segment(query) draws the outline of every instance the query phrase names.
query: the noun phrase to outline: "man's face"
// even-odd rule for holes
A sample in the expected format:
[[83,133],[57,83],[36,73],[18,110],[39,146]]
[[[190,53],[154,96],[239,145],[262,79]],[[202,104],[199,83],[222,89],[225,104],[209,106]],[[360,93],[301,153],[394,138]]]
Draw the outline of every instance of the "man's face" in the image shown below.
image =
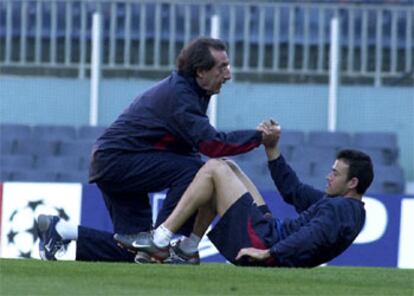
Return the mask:
[[337,159],[334,163],[331,171],[327,178],[328,183],[326,189],[326,194],[330,196],[337,196],[339,195],[346,196],[348,192],[352,189],[351,187],[351,180],[347,180],[348,171],[350,166],[340,159]]
[[201,70],[197,72],[197,81],[200,87],[207,91],[208,94],[211,95],[219,93],[223,83],[232,78],[231,77],[229,59],[226,52],[212,49],[210,51],[215,60],[215,65],[209,70]]

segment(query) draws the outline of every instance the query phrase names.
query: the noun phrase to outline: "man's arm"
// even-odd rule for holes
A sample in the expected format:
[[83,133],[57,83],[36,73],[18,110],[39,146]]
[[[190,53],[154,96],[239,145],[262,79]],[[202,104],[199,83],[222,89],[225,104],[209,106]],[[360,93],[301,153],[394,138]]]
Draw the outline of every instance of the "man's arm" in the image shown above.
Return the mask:
[[217,131],[210,123],[208,118],[198,102],[201,99],[195,94],[189,91],[178,94],[178,103],[174,113],[170,117],[170,128],[192,146],[197,148],[202,153],[210,157],[218,157],[230,155],[234,155],[247,152],[257,147],[262,143],[263,135],[262,131],[258,130],[239,130],[226,133]]
[[240,250],[235,260],[237,260],[244,256],[248,257],[253,261],[265,261],[272,257],[276,260],[278,266],[303,267],[307,267],[316,266],[333,258],[338,252],[338,247],[333,246],[337,243],[342,226],[340,219],[340,215],[337,214],[335,209],[330,205],[326,205],[318,210],[318,215],[311,220],[308,224],[302,227],[296,232],[289,236],[285,239],[277,243],[268,249],[262,250],[254,248],[245,248]]
[[317,214],[309,223],[302,227],[296,232],[290,235],[285,239],[278,242],[270,248],[270,254],[276,258],[280,266],[297,266],[310,267],[319,265],[332,259],[347,247],[343,244],[337,245],[345,226],[341,220],[341,215],[335,207],[330,204],[326,204],[319,208]]
[[277,188],[285,201],[290,204],[294,205],[297,212],[301,212],[307,208],[313,203],[322,198],[324,194],[322,191],[317,190],[312,187],[305,184],[301,183],[293,169],[288,165],[278,149],[278,144],[281,134],[281,129],[278,123],[272,120],[262,123],[261,126],[265,132],[274,134],[275,136],[267,141],[263,142],[268,159],[268,164],[272,178]]
[[272,179],[283,199],[286,202],[293,205],[298,213],[299,213],[307,209],[311,205],[325,196],[323,192],[301,182],[297,176],[295,172],[286,162],[283,156],[281,155],[276,159],[274,159],[268,162],[268,167],[269,167]]

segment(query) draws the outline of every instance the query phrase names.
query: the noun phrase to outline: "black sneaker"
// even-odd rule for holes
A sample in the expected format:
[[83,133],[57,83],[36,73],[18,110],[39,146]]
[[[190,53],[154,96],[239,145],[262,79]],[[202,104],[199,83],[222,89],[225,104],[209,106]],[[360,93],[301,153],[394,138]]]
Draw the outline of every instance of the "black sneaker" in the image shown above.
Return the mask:
[[172,244],[171,243],[170,252],[170,256],[166,259],[165,259],[163,263],[170,264],[182,264],[195,265],[199,265],[200,263],[200,258],[199,253],[198,251],[191,253],[187,253],[183,251],[180,247],[181,240],[180,240]]
[[57,216],[43,215],[39,215],[38,219],[37,230],[40,239],[39,242],[39,253],[42,260],[56,260],[56,254],[62,254],[67,251],[67,247],[70,241],[68,240],[63,240],[61,236],[57,233],[56,229],[56,225],[59,221],[61,219]]

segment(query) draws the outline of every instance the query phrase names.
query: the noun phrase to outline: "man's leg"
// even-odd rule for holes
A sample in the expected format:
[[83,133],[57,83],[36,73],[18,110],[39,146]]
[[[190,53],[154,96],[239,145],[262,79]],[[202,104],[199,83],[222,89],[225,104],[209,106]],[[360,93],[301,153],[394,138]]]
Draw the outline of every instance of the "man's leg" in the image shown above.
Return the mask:
[[[112,221],[115,232],[129,234],[134,234],[143,231],[150,231],[152,224],[152,218],[148,195],[143,193],[141,197],[136,193],[123,193],[122,195],[118,193],[114,196],[109,196],[114,193],[108,192],[104,189],[100,187],[104,200]],[[135,255],[118,245],[113,239],[113,233],[93,229],[79,226],[78,231],[76,254],[76,260],[85,261],[104,261],[133,262]]]
[[[104,179],[100,181],[100,186],[107,192],[111,193],[110,196],[114,203],[112,211],[117,211],[116,200],[122,198],[126,194],[130,195],[135,193],[135,198],[137,202],[136,211],[143,211],[145,208],[145,213],[141,214],[127,215],[131,230],[118,230],[115,224],[114,226],[116,233],[137,233],[144,230],[134,227],[135,224],[139,224],[145,215],[146,219],[144,225],[146,226],[148,218],[152,217],[149,205],[144,207],[142,204],[138,204],[143,193],[152,192],[158,192],[168,189],[166,197],[158,214],[155,226],[159,225],[168,217],[191,182],[196,174],[202,166],[203,162],[199,157],[179,155],[171,152],[157,152],[155,153],[142,153],[130,155],[122,155],[118,157],[117,161],[123,165]],[[183,231],[183,234],[189,234],[192,228],[192,224],[186,226],[187,231]]]
[[[192,211],[198,207],[198,213],[193,232],[200,237],[204,234],[217,213],[224,218],[219,221],[220,227],[215,227],[209,236],[215,242],[221,242],[218,246],[227,259],[236,264],[245,264],[244,260],[235,263],[235,258],[240,248],[250,246],[263,249],[279,238],[275,226],[275,220],[269,217],[270,212],[265,203],[263,198],[250,180],[235,163],[222,160],[211,160],[202,168],[184,195],[176,209],[163,226],[175,229],[179,227],[180,219],[186,219],[181,214],[187,210]],[[264,262],[265,265],[272,265],[272,262]],[[172,247],[176,253],[177,247]],[[204,197],[199,192],[204,192]],[[180,252],[186,254],[185,250]]]
[[237,164],[237,163],[231,160],[227,159],[225,159],[226,162],[233,171],[241,181],[247,189],[247,190],[252,196],[255,202],[258,206],[264,205],[265,203],[264,199],[260,193],[259,192],[257,188],[250,179],[241,169]]
[[194,228],[194,233],[201,237],[205,232],[217,213],[222,216],[239,198],[247,193],[247,189],[235,173],[224,160],[212,159],[207,162],[199,171],[193,181],[184,193],[177,206],[165,222],[156,229],[152,238],[147,234],[143,233],[137,236],[134,241],[130,241],[125,237],[116,235],[116,239],[121,243],[125,245],[148,253],[159,261],[163,260],[164,256],[168,256],[168,246],[172,237],[185,222],[200,209],[201,211],[197,217],[197,223]]
[[[184,223],[190,217],[200,208],[205,206],[211,211],[211,207],[207,205],[213,202],[217,212],[221,217],[233,203],[245,193],[247,192],[247,188],[231,168],[224,160],[216,159],[210,159],[199,171],[193,181],[187,189],[177,206],[164,223],[164,226],[175,234]],[[202,221],[208,226],[211,221]]]
[[113,240],[113,233],[107,232],[79,226],[78,229],[79,237],[77,241],[76,258],[77,261],[98,261],[121,262],[134,262],[135,254],[117,245],[116,241]]
[[254,184],[250,179],[233,160],[225,159],[226,162],[246,187],[248,191],[251,195],[255,203],[263,214],[268,218],[272,218],[272,214],[270,210],[265,202],[263,197],[260,193],[257,188]]
[[[197,235],[198,237],[202,237],[214,219],[216,217],[217,213],[216,209],[217,197],[211,199],[207,204],[199,208],[194,225],[193,233]],[[258,207],[264,209],[264,213],[270,213],[270,210],[268,209],[262,196],[259,192],[257,188],[249,178],[234,161],[228,159],[224,159],[225,162],[243,184],[247,190],[252,196],[254,200]],[[217,164],[212,165],[208,163],[210,170],[216,170],[215,174],[217,175],[218,179],[223,179],[228,178],[232,181],[226,180],[230,184],[234,184],[234,177],[228,177],[230,176],[227,171],[223,170],[216,165]],[[228,191],[236,192],[237,189],[233,191],[232,188]],[[233,196],[230,192],[225,198],[228,196]],[[241,188],[239,184],[237,188]],[[222,199],[223,197],[217,198]],[[220,167],[222,164],[220,162]]]
[[[116,158],[116,165],[110,170],[111,174],[98,183],[114,227],[115,232],[129,234],[150,230],[152,225],[152,215],[147,192],[156,192],[171,187],[162,211],[167,217],[198,170],[202,166],[202,162],[199,158],[183,156],[172,153],[145,153],[133,155],[123,155]],[[127,251],[119,247],[113,239],[112,235],[106,232],[73,225],[68,226],[77,230],[75,237],[67,237],[63,234],[56,231],[56,222],[42,232],[45,236],[50,233],[56,234],[53,239],[61,243],[77,239],[77,259],[88,261],[133,261],[133,256]],[[54,258],[54,254],[50,254],[49,258]]]
[[[134,254],[119,246],[113,239],[113,233],[76,225],[67,222],[56,216],[49,216],[41,215],[38,220],[39,230],[41,241],[39,248],[43,259],[48,260],[56,260],[55,255],[62,245],[66,245],[69,241],[76,240],[76,260],[83,261],[103,261],[134,262]],[[139,199],[135,193],[124,193],[121,195],[109,196],[114,193],[100,187],[107,208],[115,230],[117,232],[134,234],[143,231],[150,231],[152,224],[151,210],[147,194]],[[57,246],[52,249],[51,246]]]
[[[165,221],[174,209],[183,195],[189,185],[193,180],[195,176],[202,166],[203,162],[200,159],[192,157],[184,157],[173,161],[168,165],[175,167],[170,170],[175,172],[169,177],[170,183],[168,187],[169,189],[163,202],[155,223],[155,227],[157,227]],[[188,219],[178,231],[177,233],[188,236],[192,230],[195,216],[193,216]]]

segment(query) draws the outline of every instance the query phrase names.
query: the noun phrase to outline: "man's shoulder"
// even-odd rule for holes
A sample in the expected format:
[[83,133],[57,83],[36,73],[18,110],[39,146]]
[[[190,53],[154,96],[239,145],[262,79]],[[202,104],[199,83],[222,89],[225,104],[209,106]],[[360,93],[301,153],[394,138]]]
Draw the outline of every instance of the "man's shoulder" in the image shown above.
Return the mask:
[[321,199],[324,204],[328,204],[338,209],[345,211],[352,209],[360,208],[364,209],[364,203],[360,200],[353,198],[342,196],[331,197],[325,196],[325,197]]
[[169,82],[175,84],[181,84],[190,86],[193,78],[185,76],[177,72],[178,71],[173,71],[168,77]]

